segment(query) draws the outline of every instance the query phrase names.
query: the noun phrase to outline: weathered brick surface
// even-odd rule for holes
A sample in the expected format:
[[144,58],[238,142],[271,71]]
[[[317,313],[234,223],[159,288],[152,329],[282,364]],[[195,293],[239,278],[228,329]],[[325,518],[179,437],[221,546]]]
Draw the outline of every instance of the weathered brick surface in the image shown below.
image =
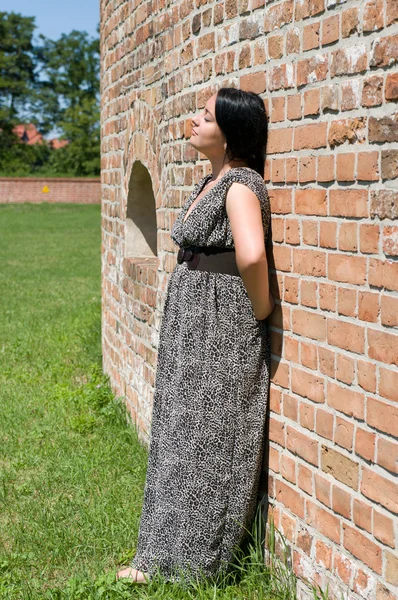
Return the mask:
[[[271,497],[270,511],[292,547],[295,572],[329,586],[330,598],[341,598],[341,588],[350,600],[392,600],[396,598],[398,542],[397,436],[398,364],[398,218],[397,3],[393,0],[245,0],[147,1],[101,0],[103,354],[105,371],[109,374],[115,391],[126,399],[126,405],[144,441],[148,443],[156,365],[158,334],[168,276],[176,262],[176,249],[168,236],[177,214],[195,182],[211,168],[207,160],[190,146],[191,119],[219,87],[231,85],[261,93],[270,120],[265,174],[273,215],[270,253],[271,287],[278,303],[269,321],[272,339],[269,446],[266,483],[260,488]],[[150,173],[156,217],[157,250],[146,258],[129,255],[128,198],[134,162],[139,160]],[[303,584],[300,597],[309,597]]]
[[0,203],[37,203],[48,202],[53,203],[57,202],[98,204],[101,203],[101,184],[99,178],[28,178],[0,177]]

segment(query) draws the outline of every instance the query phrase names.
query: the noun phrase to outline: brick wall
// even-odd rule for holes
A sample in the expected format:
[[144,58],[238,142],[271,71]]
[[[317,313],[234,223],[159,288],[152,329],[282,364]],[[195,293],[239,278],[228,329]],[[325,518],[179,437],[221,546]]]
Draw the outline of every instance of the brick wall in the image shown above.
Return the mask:
[[99,178],[58,178],[0,177],[0,203],[22,203],[26,202],[33,203],[49,202],[86,203],[101,203],[101,184]]
[[[329,580],[330,598],[340,598],[340,588],[348,599],[394,600],[398,583],[397,522],[398,404],[398,91],[398,6],[395,0],[309,0],[141,1],[101,0],[102,103],[103,311],[103,364],[116,392],[123,397],[143,440],[148,442],[159,327],[167,279],[176,262],[176,249],[168,234],[194,183],[211,169],[208,161],[188,144],[191,119],[219,87],[231,85],[261,93],[270,119],[265,176],[273,210],[273,245],[269,248],[273,290],[279,302],[271,318],[273,348],[270,426],[268,493],[277,525],[291,544],[295,573],[315,579],[324,588]],[[128,203],[134,161],[144,164],[151,176],[157,223],[157,256],[127,257]]]

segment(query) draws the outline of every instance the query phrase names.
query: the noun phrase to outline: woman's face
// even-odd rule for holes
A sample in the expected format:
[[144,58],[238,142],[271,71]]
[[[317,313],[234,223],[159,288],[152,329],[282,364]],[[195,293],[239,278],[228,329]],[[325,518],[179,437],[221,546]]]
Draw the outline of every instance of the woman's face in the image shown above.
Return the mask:
[[224,146],[226,140],[223,133],[216,122],[215,113],[215,108],[217,93],[210,97],[205,106],[203,111],[196,117],[191,120],[192,126],[192,133],[189,141],[193,147],[207,156],[223,155],[225,151]]

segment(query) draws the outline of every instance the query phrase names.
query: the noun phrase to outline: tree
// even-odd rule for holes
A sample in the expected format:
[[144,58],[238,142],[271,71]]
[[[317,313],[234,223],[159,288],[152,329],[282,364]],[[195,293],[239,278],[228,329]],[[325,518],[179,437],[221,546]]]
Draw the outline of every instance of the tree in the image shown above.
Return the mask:
[[80,103],[65,109],[63,116],[63,120],[58,122],[64,133],[63,137],[69,140],[69,144],[59,149],[52,152],[49,165],[56,172],[73,174],[77,176],[92,175],[99,175],[100,171],[100,141],[99,108],[97,100],[92,98],[84,98]]
[[[17,174],[41,171],[74,175],[98,175],[100,170],[99,107],[99,39],[90,37],[87,32],[73,31],[69,35],[64,34],[55,41],[40,35],[36,44],[31,40],[35,28],[34,17],[27,17],[14,13],[0,12],[0,171]],[[15,123],[28,120],[35,124],[43,135],[56,130],[62,139],[68,140],[69,144],[57,150],[24,145],[12,132]]]
[[39,36],[41,43],[37,48],[37,60],[40,65],[41,78],[37,85],[36,100],[35,105],[42,120],[41,127],[45,129],[59,124],[63,119],[66,110],[78,106],[86,99],[99,101],[99,38],[89,38],[87,32],[73,31],[69,34],[63,34],[59,40],[54,41],[42,35]]
[[100,171],[99,101],[99,38],[89,38],[87,32],[72,31],[69,35],[64,34],[56,41],[40,36],[41,44],[37,49],[37,56],[41,66],[41,77],[37,87],[34,105],[37,113],[40,117],[40,129],[45,132],[55,127],[62,133],[61,139],[67,139],[70,143],[66,146],[55,151],[50,160],[52,168],[59,172],[69,172],[75,175],[98,175]]
[[0,170],[6,168],[7,162],[11,162],[15,170],[26,163],[26,153],[33,156],[36,152],[22,147],[13,131],[14,126],[18,121],[18,113],[24,108],[31,98],[35,81],[35,53],[32,41],[33,32],[35,27],[35,17],[25,17],[16,13],[0,12]]
[[20,107],[25,105],[30,96],[35,80],[35,53],[32,41],[33,32],[35,27],[35,17],[25,17],[16,13],[0,12],[0,109],[3,120],[14,120]]

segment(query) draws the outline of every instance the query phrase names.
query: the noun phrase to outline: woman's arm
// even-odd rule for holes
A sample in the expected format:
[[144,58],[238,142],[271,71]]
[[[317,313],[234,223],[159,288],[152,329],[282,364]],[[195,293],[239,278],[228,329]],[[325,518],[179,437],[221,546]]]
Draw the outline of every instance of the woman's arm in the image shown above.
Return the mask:
[[262,216],[259,201],[255,193],[245,185],[234,181],[228,190],[226,198],[226,210],[230,222],[235,248],[237,266],[251,301],[256,319],[261,320],[269,316],[275,306],[275,302],[269,290],[269,276],[264,237],[264,229],[262,223]]

